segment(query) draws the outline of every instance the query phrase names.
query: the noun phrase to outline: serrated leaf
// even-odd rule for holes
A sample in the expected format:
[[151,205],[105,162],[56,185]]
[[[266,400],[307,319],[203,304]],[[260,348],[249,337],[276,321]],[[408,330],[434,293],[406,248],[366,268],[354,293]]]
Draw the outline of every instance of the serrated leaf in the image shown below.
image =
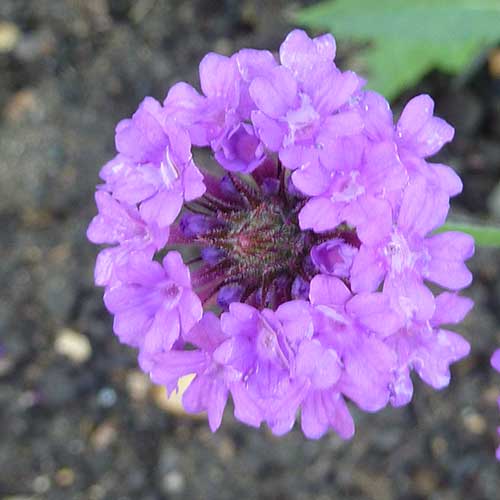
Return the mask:
[[500,248],[500,228],[483,225],[479,225],[455,223],[446,223],[435,232],[439,233],[449,231],[460,231],[469,234],[474,238],[477,245],[483,247],[493,247]]
[[461,72],[486,46],[500,39],[500,0],[331,0],[300,11],[297,17],[299,23],[318,29],[329,29],[337,38],[373,43],[361,52],[362,58],[370,73],[370,86],[390,98],[394,97],[404,89],[414,84],[433,68],[453,73]]

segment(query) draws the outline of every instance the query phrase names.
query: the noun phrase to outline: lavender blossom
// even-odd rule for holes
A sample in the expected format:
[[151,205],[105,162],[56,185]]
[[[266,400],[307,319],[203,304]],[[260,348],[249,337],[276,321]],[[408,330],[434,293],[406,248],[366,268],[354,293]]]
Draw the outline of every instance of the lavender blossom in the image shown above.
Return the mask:
[[[102,184],[96,190],[98,213],[89,226],[88,238],[95,243],[110,245],[97,256],[95,283],[105,287],[104,302],[114,317],[114,330],[121,341],[137,349],[141,368],[170,393],[177,389],[180,376],[195,375],[182,398],[187,412],[206,411],[212,432],[220,427],[229,397],[233,401],[235,418],[255,428],[265,423],[276,436],[291,431],[299,414],[305,436],[317,440],[331,428],[346,440],[355,433],[349,404],[368,412],[406,404],[413,398],[412,371],[437,390],[449,385],[451,364],[466,356],[470,346],[461,336],[442,327],[462,321],[473,302],[457,294],[473,279],[464,263],[474,252],[474,240],[461,232],[437,232],[448,215],[450,197],[462,191],[461,181],[449,166],[430,163],[428,159],[453,137],[453,127],[433,114],[433,99],[425,95],[412,98],[395,124],[388,102],[376,92],[363,90],[364,81],[352,72],[342,72],[335,64],[335,41],[330,34],[311,39],[304,31],[293,30],[279,49],[279,61],[268,51],[245,49],[230,56],[209,53],[200,64],[200,92],[184,81],[171,87],[163,104],[146,97],[132,117],[119,123],[116,129],[116,156],[101,169]],[[219,168],[195,166],[192,149],[203,148],[216,160]],[[499,369],[500,354],[492,362]]]

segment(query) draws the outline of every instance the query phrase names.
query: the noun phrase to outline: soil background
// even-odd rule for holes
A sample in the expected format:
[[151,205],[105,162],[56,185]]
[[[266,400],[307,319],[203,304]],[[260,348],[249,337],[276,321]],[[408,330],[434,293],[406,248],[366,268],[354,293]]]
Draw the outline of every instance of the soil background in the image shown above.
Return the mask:
[[[479,249],[470,263],[476,283],[466,292],[477,305],[459,330],[472,342],[472,356],[455,366],[450,387],[438,393],[418,382],[413,403],[402,409],[388,409],[372,416],[355,411],[357,433],[349,443],[331,434],[318,441],[307,441],[297,429],[279,440],[264,429],[252,430],[235,421],[228,407],[221,429],[213,436],[204,420],[194,420],[164,411],[162,397],[137,370],[134,352],[119,343],[112,333],[111,320],[102,303],[102,291],[94,287],[92,275],[96,249],[85,240],[86,225],[95,213],[93,193],[101,165],[114,154],[114,124],[132,113],[145,94],[162,100],[169,86],[182,79],[196,85],[198,62],[208,50],[229,53],[244,47],[276,49],[291,27],[288,14],[300,4],[285,1],[121,0],[0,0],[0,323],[0,498],[7,500],[158,500],[162,499],[357,500],[495,500],[500,498],[500,466],[494,459],[495,429],[500,420],[496,405],[500,382],[489,367],[488,357],[500,341],[500,251]],[[454,79],[433,73],[405,97],[428,91],[436,100],[436,110],[457,128],[456,140],[440,157],[457,169],[464,181],[464,193],[453,201],[452,217],[463,220],[500,220],[500,81],[491,77],[482,59],[466,74]],[[341,67],[353,48],[340,45]],[[63,336],[71,344],[65,351],[57,341]]]

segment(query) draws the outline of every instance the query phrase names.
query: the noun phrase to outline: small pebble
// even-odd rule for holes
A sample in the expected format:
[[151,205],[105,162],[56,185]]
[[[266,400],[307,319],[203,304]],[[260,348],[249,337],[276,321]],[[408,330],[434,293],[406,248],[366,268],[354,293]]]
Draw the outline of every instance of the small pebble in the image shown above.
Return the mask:
[[487,430],[488,426],[485,420],[482,416],[477,413],[469,413],[471,414],[466,414],[463,418],[466,429],[473,434],[478,435],[484,434]]
[[26,115],[34,112],[38,109],[39,105],[33,91],[24,89],[17,92],[10,98],[5,107],[4,113],[8,120],[15,123],[18,122]]
[[98,426],[93,433],[90,438],[91,443],[93,447],[97,450],[102,450],[107,448],[116,440],[118,432],[115,426],[112,422],[107,421]]
[[117,395],[114,389],[109,387],[105,387],[100,390],[97,395],[97,401],[100,406],[106,408],[110,408],[115,405],[117,399]]
[[416,473],[414,479],[415,487],[419,493],[427,498],[435,492],[438,485],[439,479],[436,475],[435,472],[430,469],[426,468],[420,468]]
[[4,355],[2,356],[0,353],[0,377],[3,376],[8,375],[11,371],[14,366],[14,361],[10,358]]
[[192,374],[179,378],[178,390],[173,392],[168,398],[165,387],[161,386],[155,386],[153,390],[153,398],[157,406],[167,412],[179,416],[194,418],[205,418],[205,413],[195,414],[188,414],[184,409],[182,403],[182,396],[194,377],[194,375]]
[[84,363],[91,357],[92,349],[90,342],[86,336],[69,328],[62,328],[57,334],[54,346],[56,352],[68,358],[78,364]]
[[133,370],[128,372],[126,376],[126,387],[129,394],[132,399],[139,402],[145,401],[148,395],[148,393],[151,387],[151,383],[147,375],[142,372],[138,370]]
[[433,454],[435,457],[439,457],[443,455],[447,452],[448,448],[448,444],[446,440],[441,436],[437,436],[432,440],[431,445],[431,447]]
[[15,24],[8,22],[0,22],[0,53],[7,53],[13,50],[17,44],[19,40],[21,33],[19,29]]
[[176,494],[180,493],[184,490],[185,486],[185,479],[183,475],[178,471],[174,470],[167,473],[163,478],[163,488],[166,493]]
[[58,470],[55,475],[55,480],[57,484],[61,487],[68,487],[73,484],[75,479],[75,473],[71,468],[65,467]]
[[43,494],[47,492],[50,488],[51,484],[50,478],[45,475],[41,475],[34,478],[33,483],[33,489],[35,493],[39,494]]
[[99,484],[95,484],[90,487],[89,492],[89,500],[101,500],[105,499],[107,491],[103,486]]

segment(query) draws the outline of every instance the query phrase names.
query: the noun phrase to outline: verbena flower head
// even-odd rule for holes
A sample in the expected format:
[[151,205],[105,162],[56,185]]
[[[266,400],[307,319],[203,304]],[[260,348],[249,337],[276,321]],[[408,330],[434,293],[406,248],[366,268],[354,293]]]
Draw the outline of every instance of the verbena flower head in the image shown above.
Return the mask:
[[334,64],[335,42],[329,34],[312,39],[303,31],[294,30],[284,40],[277,59],[268,51],[245,49],[229,57],[209,53],[200,64],[201,94],[185,82],[171,88],[163,104],[147,97],[132,118],[119,123],[116,130],[117,156],[103,167],[96,197],[99,212],[87,230],[90,241],[114,245],[101,251],[96,266],[96,283],[105,287],[104,303],[115,317],[114,329],[121,341],[138,349],[141,367],[171,392],[183,375],[195,374],[182,399],[188,412],[206,411],[212,431],[219,427],[228,398],[232,398],[236,418],[253,427],[265,422],[277,436],[290,431],[299,412],[304,435],[316,439],[332,428],[344,439],[353,436],[354,424],[348,408],[349,401],[368,412],[409,403],[413,394],[411,371],[437,390],[450,383],[449,365],[468,354],[469,343],[444,327],[461,321],[473,303],[457,294],[472,281],[464,263],[474,252],[473,238],[458,232],[435,233],[447,217],[450,196],[460,193],[461,181],[449,167],[426,161],[453,137],[453,127],[433,115],[433,100],[420,95],[409,102],[395,125],[388,102],[377,93],[363,90],[364,81],[352,72],[343,72]]

